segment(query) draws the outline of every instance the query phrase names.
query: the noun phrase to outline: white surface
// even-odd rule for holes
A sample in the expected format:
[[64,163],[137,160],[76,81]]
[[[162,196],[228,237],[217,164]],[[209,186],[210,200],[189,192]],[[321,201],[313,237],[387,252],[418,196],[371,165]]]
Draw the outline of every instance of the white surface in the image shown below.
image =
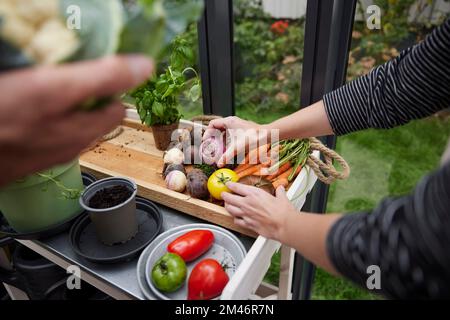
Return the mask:
[[307,4],[307,0],[263,0],[262,5],[263,3],[263,11],[268,14],[275,18],[285,18],[296,19],[305,16],[306,12]]

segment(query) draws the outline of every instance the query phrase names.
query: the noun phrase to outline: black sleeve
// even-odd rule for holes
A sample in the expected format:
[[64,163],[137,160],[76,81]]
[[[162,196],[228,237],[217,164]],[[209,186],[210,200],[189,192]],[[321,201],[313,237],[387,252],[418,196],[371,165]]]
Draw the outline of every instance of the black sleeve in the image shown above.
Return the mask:
[[443,167],[423,179],[412,194],[398,198],[390,198],[383,201],[373,212],[350,214],[339,219],[333,226],[327,238],[327,250],[330,258],[337,271],[361,286],[366,287],[366,282],[369,276],[367,272],[368,266],[373,265],[379,266],[381,273],[381,289],[379,293],[391,298],[411,299],[420,298],[450,298],[450,162],[447,162]]
[[400,56],[372,70],[368,75],[361,77],[334,91],[324,96],[325,109],[331,125],[335,134],[340,135],[369,128],[390,128],[404,124],[414,119],[423,118],[443,109],[450,107],[450,18],[439,27],[435,29],[423,42],[402,52]]

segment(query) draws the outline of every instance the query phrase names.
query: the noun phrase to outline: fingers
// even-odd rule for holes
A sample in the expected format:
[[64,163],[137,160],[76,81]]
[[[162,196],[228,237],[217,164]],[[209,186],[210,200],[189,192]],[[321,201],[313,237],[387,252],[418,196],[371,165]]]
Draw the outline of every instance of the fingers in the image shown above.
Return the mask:
[[284,186],[279,186],[276,190],[276,197],[278,198],[282,197],[286,198],[287,197],[286,192]]
[[67,118],[70,118],[71,125],[67,124],[66,128],[73,128],[80,132],[79,141],[82,149],[86,146],[96,139],[107,133],[121,123],[121,122],[125,115],[124,109],[120,102],[116,102],[106,108],[92,112],[77,112]]
[[245,221],[243,219],[239,218],[235,218],[234,221],[235,225],[236,225],[242,228],[248,228]]
[[227,164],[230,163],[232,163],[234,159],[234,157],[237,153],[238,150],[237,149],[234,145],[230,145],[222,155],[217,162],[217,166],[220,168],[221,168]]
[[228,192],[223,192],[221,195],[223,200],[225,201],[225,204],[229,204],[234,206],[239,207],[242,205],[243,201],[244,200],[242,196],[232,194]]
[[229,203],[225,203],[225,209],[232,215],[236,217],[242,217],[244,214],[243,210],[238,207],[233,205]]
[[229,182],[225,185],[234,193],[243,196],[248,196],[254,193],[258,190],[260,190],[257,188],[252,186],[248,186],[243,184],[237,183]]
[[226,126],[227,118],[223,118],[225,119],[215,119],[209,122],[208,128],[205,131],[202,138],[202,141],[209,139],[210,137],[218,135],[218,131],[222,131],[226,130]]
[[130,55],[128,56],[112,56],[96,60],[68,64],[56,67],[42,67],[29,70],[22,73],[23,78],[31,79],[30,87],[33,87],[37,95],[40,95],[41,99],[46,101],[42,104],[64,112],[91,97],[104,97],[123,92],[140,84],[150,76],[153,70],[153,63],[150,59],[137,55]]

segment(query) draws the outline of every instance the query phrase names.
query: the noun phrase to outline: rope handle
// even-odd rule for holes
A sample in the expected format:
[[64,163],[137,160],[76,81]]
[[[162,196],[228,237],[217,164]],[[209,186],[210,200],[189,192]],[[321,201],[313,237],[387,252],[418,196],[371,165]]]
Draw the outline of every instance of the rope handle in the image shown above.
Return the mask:
[[[325,146],[321,141],[316,138],[309,138],[310,142],[310,149],[320,151],[324,158],[324,162],[311,154],[310,154],[307,160],[308,166],[314,171],[317,176],[319,180],[326,184],[330,184],[338,179],[343,180],[348,178],[350,174],[350,168],[348,164],[343,157],[333,150]],[[342,170],[341,172],[336,169],[333,164],[333,159],[341,166]]]

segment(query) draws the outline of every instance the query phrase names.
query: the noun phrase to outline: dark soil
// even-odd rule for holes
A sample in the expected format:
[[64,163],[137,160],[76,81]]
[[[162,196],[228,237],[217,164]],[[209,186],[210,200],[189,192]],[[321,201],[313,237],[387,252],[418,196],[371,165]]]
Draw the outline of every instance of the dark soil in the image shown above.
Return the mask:
[[89,201],[89,207],[96,209],[104,209],[113,207],[118,205],[124,202],[130,198],[133,192],[127,187],[122,185],[112,187],[103,189],[95,193],[93,197]]

